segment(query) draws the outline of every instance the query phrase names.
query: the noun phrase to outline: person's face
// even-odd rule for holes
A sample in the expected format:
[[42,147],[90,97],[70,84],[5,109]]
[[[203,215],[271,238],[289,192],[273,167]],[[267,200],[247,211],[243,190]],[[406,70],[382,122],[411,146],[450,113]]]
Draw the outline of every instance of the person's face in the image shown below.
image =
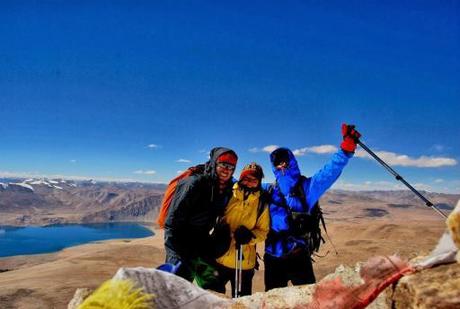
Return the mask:
[[216,173],[221,183],[222,182],[226,182],[230,180],[234,172],[235,168],[235,166],[231,164],[223,162],[219,162],[216,166]]
[[276,167],[276,169],[281,170],[283,170],[287,168],[288,167],[288,163],[287,163],[283,161],[279,163]]
[[277,166],[276,164],[276,169],[281,171],[284,176],[286,170],[288,167],[289,166],[287,162],[281,161]]
[[255,177],[251,175],[247,175],[242,178],[241,183],[244,186],[251,189],[256,188],[259,186],[259,180]]

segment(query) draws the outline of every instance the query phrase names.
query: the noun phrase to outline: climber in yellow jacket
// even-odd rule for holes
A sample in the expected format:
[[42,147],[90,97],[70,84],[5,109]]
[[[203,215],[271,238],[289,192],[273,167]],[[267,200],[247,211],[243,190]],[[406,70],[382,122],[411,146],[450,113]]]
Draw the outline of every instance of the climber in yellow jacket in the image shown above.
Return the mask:
[[217,259],[216,272],[216,279],[211,285],[206,287],[221,293],[225,293],[225,285],[230,280],[232,287],[232,293],[234,293],[235,269],[235,252],[237,246],[242,245],[243,251],[241,287],[241,292],[239,296],[250,295],[252,291],[252,279],[254,275],[254,269],[256,266],[256,244],[265,241],[270,225],[270,221],[269,211],[264,198],[267,195],[263,193],[261,186],[261,181],[263,177],[263,171],[261,167],[254,162],[245,166],[242,171],[238,182],[234,184],[232,196],[227,205],[224,216],[224,221],[229,224],[232,235],[231,243],[228,251],[223,255]]

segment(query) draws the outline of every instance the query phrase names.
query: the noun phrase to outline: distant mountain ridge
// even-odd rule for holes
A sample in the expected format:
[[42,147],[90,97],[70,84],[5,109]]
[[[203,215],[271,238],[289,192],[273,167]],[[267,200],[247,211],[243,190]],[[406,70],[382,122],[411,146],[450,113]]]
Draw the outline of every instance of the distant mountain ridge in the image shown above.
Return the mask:
[[163,184],[127,183],[103,182],[97,182],[93,180],[81,181],[73,181],[58,179],[42,179],[0,179],[0,224],[21,226],[28,225],[44,225],[60,223],[106,222],[127,221],[153,222],[157,214],[165,187]]
[[[0,182],[0,225],[13,225],[17,226],[36,225],[45,225],[59,223],[118,222],[144,222],[153,223],[158,213],[166,185],[162,184],[139,183],[103,182],[91,180],[82,181],[44,178],[32,179],[2,178]],[[365,218],[380,218],[399,219],[409,216],[413,218],[421,217],[425,219],[437,216],[415,195],[409,191],[356,191],[330,190],[322,198],[320,203],[327,219],[350,220]],[[460,194],[446,194],[421,191],[423,195],[445,212],[449,212],[460,198]]]
[[[411,219],[432,219],[439,220],[440,216],[434,212],[434,210],[426,206],[422,200],[412,192],[408,190],[388,191],[357,191],[329,190],[322,198],[320,202],[326,217],[337,219],[360,219],[364,217],[376,218],[381,217],[398,220]],[[460,194],[451,194],[422,191],[419,192],[433,203],[439,209],[447,215],[453,209],[460,198]]]

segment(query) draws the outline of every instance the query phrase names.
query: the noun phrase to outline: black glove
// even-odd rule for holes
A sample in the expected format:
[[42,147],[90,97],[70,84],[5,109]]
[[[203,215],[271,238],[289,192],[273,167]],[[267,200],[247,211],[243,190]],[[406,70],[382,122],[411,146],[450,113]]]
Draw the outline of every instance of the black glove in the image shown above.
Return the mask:
[[245,226],[241,225],[235,230],[234,235],[234,236],[236,243],[236,245],[241,245],[249,243],[251,239],[255,238],[255,235],[248,229]]

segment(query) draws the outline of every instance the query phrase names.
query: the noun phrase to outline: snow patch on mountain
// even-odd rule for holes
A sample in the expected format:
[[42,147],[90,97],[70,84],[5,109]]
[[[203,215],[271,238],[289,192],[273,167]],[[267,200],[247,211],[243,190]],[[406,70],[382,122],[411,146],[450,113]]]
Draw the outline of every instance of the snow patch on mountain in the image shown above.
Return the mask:
[[32,192],[35,192],[34,188],[30,185],[26,183],[9,183],[8,186],[13,188],[16,187],[24,188],[25,189]]
[[41,180],[36,180],[29,182],[27,182],[31,185],[44,185],[50,188],[54,187],[50,184],[50,183],[43,179],[39,179]]
[[29,185],[38,186],[45,186],[49,188],[54,189],[63,190],[63,185],[71,186],[72,187],[76,187],[76,185],[75,184],[62,179],[52,179],[42,178],[40,179],[28,179],[23,182]]

